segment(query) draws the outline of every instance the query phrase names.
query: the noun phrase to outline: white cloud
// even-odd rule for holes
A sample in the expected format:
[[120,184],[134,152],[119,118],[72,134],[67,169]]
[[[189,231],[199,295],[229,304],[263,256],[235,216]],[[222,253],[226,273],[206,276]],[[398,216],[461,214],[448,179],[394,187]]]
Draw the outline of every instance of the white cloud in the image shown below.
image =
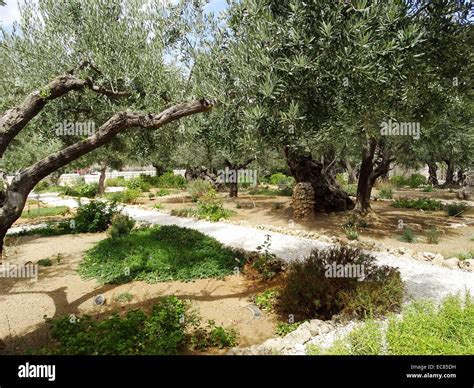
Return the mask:
[[17,0],[6,0],[6,5],[0,8],[0,23],[3,27],[7,28],[11,28],[13,22],[18,21],[20,17],[19,9],[18,5]]

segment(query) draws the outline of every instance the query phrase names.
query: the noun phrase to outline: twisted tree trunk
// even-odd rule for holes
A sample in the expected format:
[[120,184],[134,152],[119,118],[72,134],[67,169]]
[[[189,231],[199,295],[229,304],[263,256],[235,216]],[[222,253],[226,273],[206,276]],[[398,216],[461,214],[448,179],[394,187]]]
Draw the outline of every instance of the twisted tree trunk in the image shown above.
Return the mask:
[[438,168],[435,162],[429,162],[428,165],[428,170],[429,174],[428,181],[431,185],[436,186],[439,184],[437,176],[437,172]]
[[98,190],[98,194],[102,196],[105,192],[105,184],[106,176],[107,164],[104,160],[101,164],[100,170],[99,185]]
[[335,179],[335,175],[332,170],[332,163],[318,162],[312,159],[311,155],[298,155],[287,146],[284,150],[286,159],[291,173],[297,183],[310,182],[314,190],[315,202],[315,212],[331,212],[344,211],[353,209],[354,205],[352,201],[347,194],[339,186]]
[[224,164],[229,170],[233,170],[235,173],[235,181],[229,182],[229,197],[232,198],[236,198],[238,195],[238,184],[237,179],[238,175],[237,173],[238,171],[246,168],[249,164],[255,160],[255,158],[251,158],[247,160],[247,161],[240,164],[235,163],[231,163],[230,161],[226,159],[224,160]]
[[445,182],[444,185],[447,186],[451,186],[455,184],[454,177],[455,174],[454,169],[454,164],[451,160],[447,159],[446,158],[445,162],[447,166]]

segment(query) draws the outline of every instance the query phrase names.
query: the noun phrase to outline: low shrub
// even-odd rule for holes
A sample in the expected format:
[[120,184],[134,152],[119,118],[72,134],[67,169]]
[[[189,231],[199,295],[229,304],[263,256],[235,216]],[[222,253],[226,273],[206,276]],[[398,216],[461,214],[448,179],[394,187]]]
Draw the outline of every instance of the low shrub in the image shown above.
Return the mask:
[[125,187],[126,185],[126,181],[124,177],[120,176],[119,177],[106,179],[105,183],[107,187]]
[[115,203],[109,204],[99,201],[91,201],[87,204],[80,204],[74,218],[74,230],[79,233],[96,232],[101,232],[107,230],[112,221],[112,218],[119,212]]
[[147,192],[150,190],[151,185],[145,180],[141,177],[136,177],[126,181],[126,187],[131,190],[133,190]]
[[279,322],[276,327],[275,334],[279,336],[284,336],[296,330],[303,322],[303,321],[299,322],[289,323],[283,322]]
[[379,197],[385,199],[392,199],[393,197],[393,188],[391,184],[389,183],[384,183],[379,186]]
[[275,173],[270,176],[269,180],[271,184],[280,186],[291,187],[293,186],[295,182],[294,178],[290,176],[286,176],[285,174],[281,173]]
[[403,176],[399,175],[393,175],[389,180],[392,185],[398,188],[406,186],[410,185],[409,184],[409,179]]
[[158,185],[159,187],[168,188],[177,188],[181,189],[186,187],[186,180],[183,176],[179,175],[175,175],[171,172],[166,172],[158,178]]
[[473,250],[458,253],[455,255],[459,260],[463,260],[474,259],[474,249],[471,249]]
[[115,214],[112,219],[110,228],[109,228],[108,232],[111,238],[115,239],[129,235],[131,231],[135,225],[135,220],[127,215],[123,214]]
[[438,244],[440,235],[441,235],[441,231],[435,226],[431,226],[427,233],[427,243],[430,244]]
[[355,197],[357,194],[357,184],[345,184],[347,185],[343,185],[342,188],[349,196]]
[[51,266],[52,264],[52,263],[51,259],[47,258],[48,259],[41,259],[37,261],[37,264],[40,266]]
[[429,198],[410,199],[406,198],[399,198],[392,202],[392,206],[396,208],[408,208],[427,211],[433,211],[442,210],[444,207],[440,201]]
[[278,298],[277,309],[283,315],[293,314],[296,321],[315,318],[328,319],[335,315],[356,316],[360,317],[381,315],[389,311],[395,311],[401,306],[403,295],[403,285],[399,273],[396,269],[385,266],[376,266],[374,257],[364,253],[356,248],[342,246],[323,250],[314,250],[308,258],[290,263]]
[[197,202],[198,199],[208,194],[211,189],[211,185],[208,181],[201,179],[197,179],[190,181],[187,186],[187,190],[188,192],[191,196],[193,202]]
[[199,218],[208,220],[213,222],[217,222],[221,219],[225,219],[231,216],[233,212],[224,208],[223,201],[218,198],[215,189],[210,189],[206,195],[199,200],[197,204],[197,208],[195,214]]
[[400,236],[400,241],[411,243],[412,243],[416,242],[416,238],[412,229],[407,227],[404,227],[403,230],[401,238]]
[[451,217],[458,217],[462,215],[462,213],[466,211],[469,207],[466,203],[460,202],[454,202],[446,205],[445,208],[446,214]]
[[64,190],[64,194],[70,196],[76,197],[80,197],[93,198],[98,195],[99,189],[99,185],[96,183],[88,184],[84,183],[80,183],[72,186],[65,186]]
[[421,186],[426,185],[428,182],[426,177],[418,173],[413,173],[415,174],[411,174],[408,180],[408,186],[411,188],[417,188]]
[[346,236],[349,240],[357,240],[359,239],[359,235],[357,229],[353,227],[345,227],[344,229]]
[[171,192],[168,189],[160,188],[156,193],[157,196],[165,196],[170,195]]
[[138,199],[141,195],[141,191],[137,189],[127,189],[120,192],[118,192],[108,193],[106,197],[113,202],[117,202],[129,204],[133,204],[137,203]]
[[133,295],[127,292],[124,292],[119,294],[114,297],[114,301],[121,303],[126,303],[130,302],[133,298]]
[[262,310],[271,311],[274,309],[278,295],[278,291],[275,289],[268,289],[256,295],[253,299],[254,303],[258,307]]

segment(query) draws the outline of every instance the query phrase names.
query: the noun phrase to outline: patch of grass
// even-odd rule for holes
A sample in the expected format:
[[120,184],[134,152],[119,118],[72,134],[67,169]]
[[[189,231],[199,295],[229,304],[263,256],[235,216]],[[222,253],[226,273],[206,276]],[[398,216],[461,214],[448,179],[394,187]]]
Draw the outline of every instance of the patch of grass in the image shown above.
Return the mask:
[[[367,254],[356,248],[343,246],[322,250],[314,250],[308,258],[290,263],[278,298],[277,311],[283,315],[293,314],[296,321],[315,318],[330,319],[335,313],[351,317],[379,316],[389,311],[395,311],[400,307],[403,296],[403,285],[398,270],[385,266],[377,266],[374,257]],[[362,279],[345,272],[346,268],[359,270],[363,273]],[[343,268],[342,274],[338,271]]]
[[283,322],[279,322],[276,327],[275,334],[279,336],[284,336],[296,330],[304,321],[300,321],[300,322],[289,323]]
[[27,209],[22,211],[21,217],[30,219],[42,217],[53,216],[65,215],[69,212],[69,208],[65,206],[58,206],[56,207],[47,207],[33,208]]
[[64,191],[63,191],[65,195],[76,197],[82,197],[93,198],[98,195],[99,189],[99,185],[96,183],[87,184],[85,183],[79,183],[72,186],[65,186]]
[[[458,295],[446,297],[438,307],[433,301],[416,301],[405,307],[401,316],[392,315],[389,319],[386,333],[382,329],[379,322],[369,321],[357,328],[344,338],[334,343],[332,347],[323,350],[317,347],[308,348],[308,354],[371,355],[472,355],[474,351],[474,338],[472,334],[474,327],[474,299],[468,293],[464,299]],[[386,342],[386,349],[381,345]]]
[[45,259],[41,259],[37,261],[37,264],[40,266],[52,266],[52,262],[51,259],[47,258]]
[[448,216],[453,217],[458,217],[462,215],[462,213],[469,209],[469,207],[466,203],[460,202],[452,202],[454,203],[450,203],[445,206],[445,210]]
[[71,220],[66,220],[59,222],[51,222],[46,224],[48,225],[44,227],[25,230],[15,233],[10,234],[9,236],[45,236],[43,237],[61,235],[75,233],[75,230],[71,226]]
[[156,192],[156,196],[166,196],[171,194],[171,191],[168,189],[161,188]]
[[434,191],[434,187],[431,185],[427,185],[429,186],[425,186],[422,190],[424,192],[432,192]]
[[126,181],[124,177],[115,177],[117,178],[112,178],[106,179],[106,181],[105,183],[107,187],[125,187],[126,185]]
[[439,238],[441,234],[441,231],[435,226],[431,226],[427,233],[427,240],[428,244],[438,244],[439,242]]
[[133,204],[137,203],[138,199],[141,195],[141,191],[138,189],[127,189],[120,192],[107,193],[106,198],[113,202],[117,202],[129,204]]
[[204,197],[199,200],[195,209],[190,208],[172,209],[170,214],[174,216],[183,217],[195,217],[199,219],[207,220],[212,222],[216,222],[222,219],[226,219],[235,214],[235,212],[224,208],[223,203],[217,196],[214,190],[210,189],[208,193]]
[[115,296],[114,299],[117,302],[122,303],[126,303],[130,302],[133,298],[133,295],[127,292],[123,292]]
[[217,347],[221,349],[223,348],[235,346],[237,343],[237,335],[234,329],[227,329],[221,326],[217,326],[214,320],[207,320],[207,328],[203,328],[199,329],[193,334],[191,339],[192,347],[196,349],[203,350],[210,347]]
[[174,175],[173,172],[166,172],[158,178],[158,186],[164,188],[176,188],[180,189],[185,188],[187,183],[185,178],[183,176],[179,175]]
[[234,268],[239,267],[239,254],[222,246],[218,241],[197,231],[172,225],[134,230],[129,235],[117,240],[109,238],[101,241],[93,248],[87,252],[86,256],[79,268],[79,273],[86,279],[95,278],[103,283],[121,283],[133,280],[143,280],[149,282],[157,282],[173,280],[187,281],[202,278],[220,278],[233,273]]
[[416,238],[414,233],[412,229],[404,226],[402,234],[399,240],[403,242],[413,243],[416,242]]
[[160,203],[156,204],[153,206],[153,208],[158,210],[162,210],[164,209],[164,205]]
[[429,211],[443,210],[444,206],[440,201],[429,198],[410,199],[406,198],[400,198],[392,202],[392,206],[396,208],[407,208],[420,210]]

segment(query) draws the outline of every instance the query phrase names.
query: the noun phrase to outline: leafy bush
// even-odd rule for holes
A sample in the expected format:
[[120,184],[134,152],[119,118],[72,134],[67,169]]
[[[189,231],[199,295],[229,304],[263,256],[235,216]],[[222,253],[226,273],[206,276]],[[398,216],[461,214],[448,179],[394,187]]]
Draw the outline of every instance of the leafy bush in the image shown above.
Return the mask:
[[347,185],[343,185],[342,188],[349,196],[355,197],[357,194],[357,184],[345,184]]
[[93,198],[98,195],[99,189],[99,185],[96,183],[88,184],[84,183],[80,183],[72,186],[66,186],[64,189],[64,194],[69,196],[78,197],[82,197]]
[[140,174],[139,178],[144,182],[148,184],[151,187],[158,187],[159,185],[159,176],[155,175]]
[[407,178],[403,176],[397,175],[393,175],[389,180],[391,184],[398,188],[406,186],[410,185],[409,184],[409,178]]
[[196,179],[191,181],[190,181],[187,186],[187,190],[188,192],[191,196],[193,202],[195,202],[200,198],[205,195],[209,193],[211,186],[209,182],[205,180],[201,179]]
[[296,330],[303,322],[303,321],[299,322],[289,323],[283,322],[279,322],[276,327],[275,334],[279,336],[284,336]]
[[458,253],[455,255],[459,260],[463,260],[474,259],[474,248],[473,250]]
[[383,183],[385,184],[381,184],[379,188],[379,194],[380,198],[387,199],[392,199],[393,197],[393,190],[392,185],[388,183]]
[[186,315],[186,306],[185,302],[173,296],[163,298],[154,306],[149,315],[138,309],[130,310],[122,317],[118,314],[114,314],[103,320],[96,320],[87,315],[76,318],[66,317],[49,321],[51,325],[51,335],[57,344],[52,353],[62,355],[168,355],[176,354],[185,349],[188,338],[186,331],[187,320],[182,318]]
[[126,183],[126,187],[131,190],[133,190],[147,192],[150,190],[151,185],[145,180],[141,177],[137,177],[135,178],[129,179]]
[[412,243],[416,242],[416,238],[412,229],[408,227],[404,227],[403,230],[401,238],[400,236],[400,241],[411,243]]
[[214,189],[210,189],[206,195],[198,201],[196,213],[195,213],[197,217],[201,219],[205,219],[213,222],[217,222],[221,219],[225,219],[231,216],[233,212],[224,208],[223,201],[218,198],[216,193]]
[[185,178],[183,176],[179,175],[175,175],[171,172],[166,172],[158,178],[158,183],[159,187],[168,188],[185,188],[187,183]]
[[439,201],[428,198],[411,199],[405,198],[400,198],[392,202],[392,206],[396,208],[410,208],[419,210],[430,211],[443,210],[443,204]]
[[[375,265],[375,258],[355,248],[342,246],[323,250],[314,250],[308,258],[290,263],[278,299],[277,310],[284,315],[293,314],[296,321],[318,317],[326,320],[336,314],[362,317],[370,315],[376,316],[391,311],[397,310],[401,305],[403,294],[403,284],[398,271],[390,267],[384,266],[379,267]],[[330,273],[334,268],[346,270],[351,269],[359,269],[363,274],[363,278],[335,273]]]
[[293,186],[295,182],[294,178],[290,176],[286,176],[285,174],[279,173],[275,173],[270,176],[269,180],[271,184],[276,185],[282,186],[291,187]]
[[408,186],[410,186],[412,188],[417,188],[421,186],[426,185],[428,182],[426,177],[422,175],[417,173],[413,173],[415,174],[411,174],[409,179],[408,180]]
[[74,220],[74,228],[77,233],[98,232],[106,231],[112,221],[112,218],[119,212],[115,203],[109,204],[99,201],[91,201],[87,204],[81,204],[78,208]]
[[268,289],[259,294],[255,295],[254,300],[255,305],[261,309],[264,310],[268,311],[272,311],[273,310],[277,300],[278,292],[276,289]]
[[166,189],[160,188],[156,193],[157,196],[165,196],[170,195],[170,191]]
[[117,202],[131,204],[135,204],[140,196],[141,196],[141,191],[137,189],[127,189],[120,192],[109,193],[107,194],[107,198],[113,202]]
[[441,231],[435,226],[431,226],[427,234],[427,242],[430,244],[438,244]]
[[428,185],[426,186],[421,190],[424,192],[432,192],[434,191],[434,187],[432,185]]
[[198,347],[202,348],[206,348],[210,346],[215,347],[222,348],[235,346],[237,343],[237,337],[236,332],[232,329],[226,329],[223,327],[216,325],[215,321],[211,320],[208,320],[206,335],[202,337]]
[[48,259],[41,259],[37,261],[37,264],[40,266],[51,266],[52,264],[52,263],[51,259],[47,258]]
[[111,238],[114,239],[122,237],[129,235],[135,224],[135,220],[127,215],[123,214],[115,214],[112,219],[111,225],[108,231]]
[[448,216],[454,217],[458,217],[462,215],[462,213],[466,211],[469,207],[468,205],[462,202],[452,202],[454,203],[450,203],[445,206],[445,210]]
[[172,225],[133,230],[128,236],[115,240],[108,238],[99,242],[95,247],[88,251],[85,258],[79,268],[79,273],[86,279],[95,278],[104,283],[121,283],[133,280],[142,280],[153,283],[162,281],[177,280],[185,281],[202,278],[219,278],[233,273],[234,269],[240,265],[236,259],[239,254],[222,246],[218,241],[197,231]]
[[46,180],[40,180],[42,181],[38,182],[34,188],[34,191],[37,192],[44,191],[48,189],[50,185],[49,184]]
[[107,179],[105,183],[107,187],[125,187],[126,185],[126,181],[124,177],[120,176],[119,177]]

